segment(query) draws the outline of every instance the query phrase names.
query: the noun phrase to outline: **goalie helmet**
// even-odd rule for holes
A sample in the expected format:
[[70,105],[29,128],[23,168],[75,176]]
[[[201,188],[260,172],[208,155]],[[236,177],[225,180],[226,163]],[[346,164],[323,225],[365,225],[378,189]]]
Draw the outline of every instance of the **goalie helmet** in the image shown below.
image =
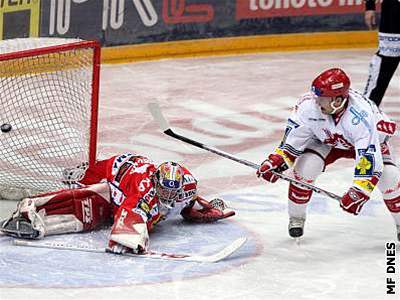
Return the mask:
[[311,86],[311,89],[315,96],[320,97],[337,97],[341,96],[343,99],[347,99],[349,92],[350,84],[350,80],[346,73],[342,70],[338,68],[333,68],[327,70],[323,72],[314,79]]
[[174,162],[163,162],[157,169],[155,173],[155,185],[156,193],[162,206],[170,209],[174,207],[175,203],[183,189],[183,180],[184,172],[182,167],[178,163]]

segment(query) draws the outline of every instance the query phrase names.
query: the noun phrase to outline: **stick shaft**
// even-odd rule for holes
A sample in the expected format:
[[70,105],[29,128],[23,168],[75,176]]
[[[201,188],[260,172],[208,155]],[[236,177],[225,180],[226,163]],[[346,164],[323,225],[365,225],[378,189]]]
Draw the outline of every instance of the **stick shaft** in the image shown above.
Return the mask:
[[[259,169],[259,165],[244,159],[238,158],[233,155],[189,138],[176,133],[171,129],[168,122],[162,113],[161,109],[157,103],[150,103],[148,107],[153,117],[157,122],[162,130],[164,134],[184,142],[226,158],[237,162],[250,167],[254,169]],[[313,191],[327,196],[338,201],[342,198],[341,197],[333,193],[320,188],[310,184],[299,181],[291,177],[284,174],[272,171],[279,178],[298,185],[309,189]]]

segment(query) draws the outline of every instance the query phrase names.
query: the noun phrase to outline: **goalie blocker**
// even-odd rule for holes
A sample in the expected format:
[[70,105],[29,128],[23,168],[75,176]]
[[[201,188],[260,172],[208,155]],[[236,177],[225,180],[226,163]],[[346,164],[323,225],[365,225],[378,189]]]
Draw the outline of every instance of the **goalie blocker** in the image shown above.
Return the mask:
[[1,223],[1,232],[14,237],[32,239],[39,239],[49,235],[90,231],[112,224],[108,251],[116,253],[125,253],[129,252],[138,253],[147,252],[149,244],[149,233],[155,224],[168,217],[173,210],[180,210],[182,217],[188,221],[201,223],[212,222],[233,216],[234,212],[228,209],[223,200],[215,199],[209,202],[197,195],[197,181],[186,168],[174,162],[166,162],[157,167],[146,157],[134,155],[128,153],[97,162],[94,166],[89,168],[80,183],[85,185],[84,187],[39,195],[21,200],[12,216]]

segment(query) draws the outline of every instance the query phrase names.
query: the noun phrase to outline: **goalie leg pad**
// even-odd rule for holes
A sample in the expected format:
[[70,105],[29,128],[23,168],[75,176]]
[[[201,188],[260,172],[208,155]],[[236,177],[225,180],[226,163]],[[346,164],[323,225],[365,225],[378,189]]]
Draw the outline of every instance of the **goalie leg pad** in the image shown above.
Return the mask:
[[[20,234],[29,238],[40,238],[46,235],[86,231],[96,229],[111,223],[112,217],[112,206],[110,202],[108,183],[103,183],[84,188],[72,190],[63,190],[56,192],[38,195],[34,197],[21,200],[16,211],[10,219],[22,218],[31,224],[31,226],[35,233]],[[8,221],[8,231],[10,231],[10,225],[14,231],[17,227],[26,229],[26,222],[21,219],[18,219],[13,222]]]
[[[110,204],[109,189],[108,184],[102,183],[85,188],[61,191],[60,193],[51,196],[51,198],[47,198],[46,201],[35,199],[37,204],[42,204],[37,206],[37,211],[43,212],[47,219],[51,216],[58,216],[71,215],[75,217],[76,221],[82,224],[80,231],[86,231],[96,229],[111,223],[112,205]],[[60,222],[67,224],[73,222],[74,218],[68,217],[67,222],[65,217],[59,218]],[[53,217],[51,222],[46,223],[55,226],[57,218]],[[72,232],[76,232],[75,228]]]

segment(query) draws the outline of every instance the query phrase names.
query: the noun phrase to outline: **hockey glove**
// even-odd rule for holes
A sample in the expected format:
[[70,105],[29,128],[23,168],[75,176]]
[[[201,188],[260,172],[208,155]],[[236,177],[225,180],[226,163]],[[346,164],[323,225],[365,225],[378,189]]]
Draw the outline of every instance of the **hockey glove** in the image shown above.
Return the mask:
[[221,199],[217,198],[208,202],[202,199],[197,201],[203,208],[199,210],[193,208],[193,205],[190,205],[184,208],[181,212],[182,217],[186,220],[190,222],[203,223],[209,223],[214,222],[218,220],[227,218],[235,215],[235,212],[227,208],[226,203]]
[[115,216],[115,220],[111,230],[110,239],[106,250],[115,254],[132,253],[140,254],[147,251],[149,244],[149,238],[147,225],[139,214],[129,209],[125,209],[124,207],[120,207]]
[[274,153],[269,155],[267,159],[262,163],[260,167],[257,171],[257,176],[260,177],[260,176],[265,180],[269,182],[273,183],[277,181],[279,177],[270,171],[274,171],[278,173],[282,173],[283,172],[289,168],[284,159],[281,155]]
[[341,208],[347,212],[356,215],[358,215],[362,208],[364,204],[368,201],[370,197],[363,192],[357,188],[353,187],[351,187],[345,195],[341,198],[340,203]]

